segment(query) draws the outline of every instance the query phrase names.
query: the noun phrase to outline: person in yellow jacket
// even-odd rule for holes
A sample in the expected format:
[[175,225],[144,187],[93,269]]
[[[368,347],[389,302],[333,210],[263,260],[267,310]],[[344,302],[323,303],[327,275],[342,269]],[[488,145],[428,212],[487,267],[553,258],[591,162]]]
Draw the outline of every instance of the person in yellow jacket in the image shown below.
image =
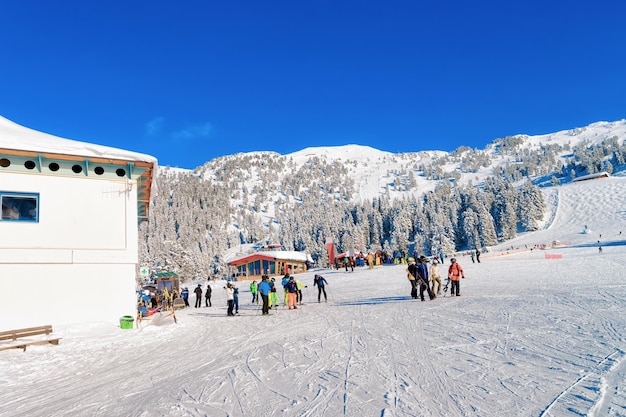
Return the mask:
[[417,269],[414,258],[410,257],[408,260],[407,277],[410,282],[411,286],[411,296],[413,299],[417,299],[417,284],[416,279],[417,273]]
[[297,303],[301,305],[302,305],[302,301],[303,297],[302,292],[302,288],[308,287],[307,286],[303,284],[300,280],[296,280],[297,290]]
[[374,256],[370,251],[367,256],[367,260],[369,269],[374,269]]

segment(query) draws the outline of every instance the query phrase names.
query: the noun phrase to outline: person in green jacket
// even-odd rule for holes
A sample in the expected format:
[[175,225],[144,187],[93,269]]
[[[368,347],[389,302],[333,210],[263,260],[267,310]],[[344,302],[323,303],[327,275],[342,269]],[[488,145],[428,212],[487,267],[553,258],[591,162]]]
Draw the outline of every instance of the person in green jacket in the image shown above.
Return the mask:
[[275,307],[276,308],[278,307],[279,299],[276,288],[275,283],[275,279],[271,277],[270,286],[271,284],[270,301],[270,306],[269,308]]
[[252,295],[252,301],[251,301],[254,305],[254,303],[258,304],[258,295],[257,297],[258,287],[257,282],[254,280],[250,285],[250,291]]

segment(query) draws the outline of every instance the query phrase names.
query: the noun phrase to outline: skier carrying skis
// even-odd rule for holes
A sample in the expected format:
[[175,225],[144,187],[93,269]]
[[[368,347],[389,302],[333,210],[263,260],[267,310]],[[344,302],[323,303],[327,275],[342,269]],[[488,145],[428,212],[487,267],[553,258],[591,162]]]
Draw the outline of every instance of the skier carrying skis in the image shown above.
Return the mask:
[[431,300],[436,298],[435,294],[431,291],[428,285],[429,276],[427,262],[428,264],[428,259],[422,255],[419,260],[420,261],[416,268],[417,275],[416,278],[419,282],[420,296],[421,301],[425,301],[424,293],[425,289],[428,293]]
[[463,278],[464,280],[464,272],[461,266],[457,263],[455,258],[451,258],[451,264],[448,271],[448,278],[451,283],[451,295],[460,296],[460,279]]

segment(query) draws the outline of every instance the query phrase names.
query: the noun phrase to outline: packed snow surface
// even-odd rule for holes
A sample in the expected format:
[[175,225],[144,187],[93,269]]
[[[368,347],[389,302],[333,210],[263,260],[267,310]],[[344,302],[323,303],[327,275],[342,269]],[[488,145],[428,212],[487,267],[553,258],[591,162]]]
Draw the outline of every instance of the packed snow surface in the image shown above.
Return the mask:
[[[240,282],[240,315],[227,318],[223,282],[213,282],[213,307],[189,308],[177,312],[178,325],[167,317],[157,317],[139,329],[121,330],[118,323],[75,324],[55,327],[55,334],[62,337],[59,346],[32,346],[25,350],[0,351],[0,416],[384,416],[545,416],[626,416],[626,234],[626,178],[607,178],[558,187],[544,228],[493,248],[482,256],[480,265],[461,253],[457,257],[467,276],[461,283],[461,297],[442,296],[425,302],[411,299],[404,265],[358,268],[354,271],[315,270],[297,276],[305,283],[304,304],[294,311],[281,306],[265,318],[256,304],[251,304],[247,282]],[[328,281],[328,302],[317,303],[317,289],[313,287],[313,273],[321,273]],[[41,311],[42,324],[46,324],[46,306],[31,306]],[[83,289],[80,296],[98,296],[90,289]],[[9,295],[22,297],[27,304],[29,294]],[[544,249],[533,249],[534,245],[549,245]],[[557,239],[561,245],[549,247]]]

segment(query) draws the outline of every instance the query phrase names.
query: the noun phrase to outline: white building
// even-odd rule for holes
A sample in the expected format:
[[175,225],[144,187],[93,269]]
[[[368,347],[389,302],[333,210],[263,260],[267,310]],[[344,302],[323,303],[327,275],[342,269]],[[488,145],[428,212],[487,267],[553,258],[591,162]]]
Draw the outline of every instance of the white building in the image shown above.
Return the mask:
[[152,181],[158,162],[151,156],[113,148],[64,139],[23,127],[0,116],[0,200],[2,204],[2,215],[0,219],[0,288],[2,295],[0,306],[0,330],[42,325],[97,321],[118,321],[122,315],[135,315],[136,307],[135,281],[138,259],[138,223],[147,219]]

